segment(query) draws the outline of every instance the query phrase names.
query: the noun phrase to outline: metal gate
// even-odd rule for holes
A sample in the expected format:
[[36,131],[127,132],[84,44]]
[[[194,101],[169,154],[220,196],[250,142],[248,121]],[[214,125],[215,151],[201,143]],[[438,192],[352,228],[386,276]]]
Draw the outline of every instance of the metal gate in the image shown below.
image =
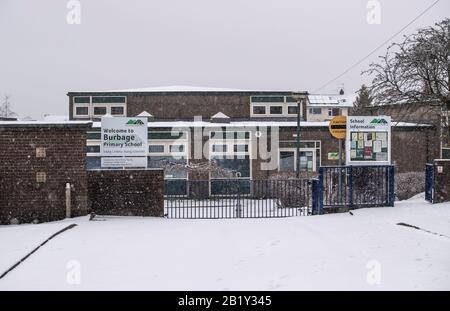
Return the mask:
[[425,200],[431,202],[429,203],[433,203],[434,199],[434,165],[432,164],[426,164],[425,173]]
[[322,193],[322,197],[320,201],[324,210],[346,207],[351,208],[386,206],[393,206],[395,198],[394,189],[394,166],[327,166],[319,168],[319,186]]
[[306,216],[312,214],[312,181],[308,179],[263,180],[224,179],[220,180],[187,180],[179,187],[183,188],[182,194],[165,193],[164,212],[167,218],[211,219],[224,218],[269,218],[299,216]]

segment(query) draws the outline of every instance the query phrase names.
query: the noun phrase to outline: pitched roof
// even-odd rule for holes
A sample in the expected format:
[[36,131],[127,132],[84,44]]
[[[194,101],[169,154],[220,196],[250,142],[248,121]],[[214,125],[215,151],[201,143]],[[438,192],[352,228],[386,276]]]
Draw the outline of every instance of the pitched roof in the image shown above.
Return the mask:
[[356,99],[357,94],[343,95],[316,95],[312,94],[314,95],[308,95],[309,105],[310,106],[328,106],[349,107],[353,107],[353,105]]

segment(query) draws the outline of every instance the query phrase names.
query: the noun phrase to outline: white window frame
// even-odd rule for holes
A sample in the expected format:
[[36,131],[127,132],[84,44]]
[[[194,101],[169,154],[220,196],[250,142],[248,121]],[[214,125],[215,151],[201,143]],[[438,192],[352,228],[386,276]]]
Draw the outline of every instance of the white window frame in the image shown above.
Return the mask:
[[[289,114],[288,111],[288,107],[292,107],[292,106],[296,107],[299,105],[295,102],[289,102],[288,103],[287,98],[291,96],[283,96],[284,98],[284,102],[263,102],[265,103],[257,102],[253,103],[250,96],[250,117],[296,117],[297,113],[293,114]],[[282,113],[280,114],[271,114],[270,112],[270,108],[275,106],[276,107],[282,107]],[[253,107],[265,107],[265,114],[254,114],[253,111]],[[300,104],[300,117],[303,118],[303,107],[304,103],[303,100]],[[269,96],[267,97],[271,97],[273,96]]]
[[[186,158],[187,162],[189,159],[189,133],[186,131],[180,131],[184,138],[166,139],[148,139],[148,146],[153,145],[164,145],[164,152],[159,152],[151,153],[147,149],[148,156],[164,156],[181,157]],[[183,152],[170,152],[170,145],[183,145]],[[166,133],[171,131],[152,131],[152,133]]]
[[[298,159],[297,152],[296,148],[279,148],[278,151],[278,172],[284,172],[282,171],[281,170],[281,160],[280,153],[283,152],[293,152],[294,154],[294,169],[293,173],[297,171],[297,163]],[[316,172],[317,170],[317,158],[316,152],[317,148],[300,148],[299,152],[312,152],[313,156],[313,165],[312,172]]]
[[[324,108],[320,107],[309,107],[309,114],[314,115],[321,115],[323,113],[322,109]],[[319,109],[320,111],[319,113],[315,113],[314,110],[315,109]]]
[[148,144],[149,148],[150,149],[150,146],[162,146],[163,148],[163,152],[152,152],[151,153],[149,149],[148,151],[148,154],[151,156],[157,156],[163,154],[167,153],[166,152],[166,148],[167,148],[166,144],[162,143],[151,143],[149,142]]
[[[98,146],[100,148],[101,143],[100,142],[99,140],[89,140],[86,142],[86,146]],[[100,157],[101,155],[101,153],[99,151],[98,153],[86,152],[86,156],[89,157]]]
[[[342,108],[340,107],[329,107],[328,110],[328,116],[331,117],[338,116],[338,115],[342,115]],[[333,115],[333,110],[335,109],[339,109],[339,113],[336,115]]]
[[[211,135],[212,132],[209,132],[209,153],[208,157],[210,162],[215,156],[221,156],[225,159],[229,158],[240,157],[244,158],[248,155],[249,165],[249,177],[236,177],[233,179],[246,180],[252,180],[253,173],[252,162],[252,144],[251,142],[252,132],[247,130],[238,130],[234,131],[214,131],[217,132],[224,132],[222,133],[231,132],[249,132],[248,138],[234,138],[230,139],[224,138],[212,138]],[[227,152],[213,152],[213,145],[215,144],[227,145]],[[211,180],[225,180],[230,179],[225,177],[219,178],[211,178],[211,171],[208,175],[209,179],[209,196],[216,196],[211,194]],[[248,145],[248,152],[242,151],[234,152],[234,145],[244,145],[244,144]]]
[[[289,107],[293,107],[297,108],[298,106],[297,104],[293,104],[291,103],[286,106],[286,114],[289,116],[297,116],[297,113],[291,114],[289,112]],[[304,116],[303,115],[302,103],[300,106],[300,117]]]
[[[268,108],[266,104],[253,104],[251,107],[251,115],[254,116],[268,116],[269,114],[268,109],[266,108]],[[255,114],[253,111],[253,107],[264,107],[265,109],[265,113],[263,114]]]
[[[80,104],[82,103],[76,103],[78,104],[73,104],[73,115],[74,117],[83,118],[90,118],[91,114],[90,107],[90,105],[86,103]],[[76,110],[78,107],[83,108],[88,108],[88,114],[86,115],[79,115]]]
[[[103,116],[108,113],[108,106],[105,104],[93,104],[92,107],[92,116],[95,117],[99,117]],[[95,114],[95,108],[105,108],[106,112],[105,113],[105,114],[99,114]]]
[[[113,95],[103,96],[96,95],[94,96],[74,96],[72,100],[73,108],[73,114],[74,118],[99,118],[105,114],[98,115],[100,114],[94,114],[94,107],[106,107],[106,114],[110,114],[114,117],[125,117],[127,114],[127,96],[117,96]],[[93,97],[101,97],[105,98],[112,97],[124,97],[124,103],[107,103],[109,102],[101,103],[93,103]],[[88,115],[78,115],[76,112],[76,107],[88,107]],[[119,114],[112,115],[111,110],[112,107],[123,107],[123,114],[117,115]],[[89,97],[90,99],[89,103],[75,103],[75,98],[79,97]]]
[[[126,106],[123,104],[111,104],[108,109],[109,109],[109,114],[113,116],[120,117],[126,116]],[[121,114],[112,114],[112,108],[123,108],[123,113]]]

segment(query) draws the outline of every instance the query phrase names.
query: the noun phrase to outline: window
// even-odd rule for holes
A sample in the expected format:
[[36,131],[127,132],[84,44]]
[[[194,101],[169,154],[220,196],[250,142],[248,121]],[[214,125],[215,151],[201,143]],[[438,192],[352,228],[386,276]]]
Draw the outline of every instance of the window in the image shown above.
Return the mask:
[[182,138],[186,138],[185,132],[175,132],[174,130],[173,134],[171,131],[161,132],[153,131],[149,131],[148,134],[148,139],[159,140],[173,140]]
[[320,108],[310,108],[309,111],[309,113],[314,115],[321,114],[322,114],[322,109]]
[[246,194],[250,194],[251,190],[250,184],[250,180],[242,179],[237,180],[235,179],[231,180],[223,179],[217,179],[215,180],[211,180],[210,184],[211,190],[211,195],[225,195]]
[[251,98],[251,102],[256,103],[273,103],[284,102],[284,96],[252,96]]
[[184,152],[184,145],[170,145],[170,147],[169,148],[171,153],[178,152]]
[[164,194],[167,195],[177,195],[186,196],[188,193],[187,180],[185,179],[166,179],[164,182],[165,185],[164,190]]
[[87,132],[86,138],[89,140],[101,140],[101,133],[99,132]]
[[86,96],[84,97],[74,97],[73,102],[76,103],[85,103],[89,104],[90,102],[90,97]]
[[313,164],[314,159],[313,152],[311,151],[300,151],[300,158],[299,156],[300,164],[300,171],[313,171],[313,170],[314,162]]
[[288,114],[293,114],[297,115],[298,107],[296,106],[288,106]]
[[100,153],[100,146],[98,145],[89,145],[87,146],[86,147],[86,152],[89,153]]
[[76,107],[75,114],[78,116],[88,116],[89,114],[89,108],[87,107],[82,106],[80,107]]
[[299,161],[300,171],[315,171],[316,167],[320,166],[320,149],[310,148],[300,149],[299,156],[296,160],[296,148],[288,148],[279,150],[279,168],[278,168],[280,172],[293,172],[297,170],[297,160]]
[[149,152],[152,153],[164,153],[164,145],[149,145]]
[[88,156],[90,157],[86,157],[86,164],[87,170],[101,169],[101,157],[97,156]]
[[270,109],[270,114],[281,114],[283,113],[282,109],[283,110],[282,108],[284,107],[280,106],[271,106]]
[[253,114],[259,115],[263,115],[266,114],[266,107],[264,106],[254,106],[253,109]]
[[[272,116],[281,117],[291,117],[297,114],[297,107],[299,99],[293,96],[251,96],[251,116],[256,117]],[[299,106],[302,107],[304,101],[302,99]],[[300,114],[302,114],[302,109],[300,109]]]
[[97,116],[102,116],[106,114],[107,114],[107,108],[105,107],[94,107],[94,115]]
[[148,168],[164,168],[164,175],[165,179],[176,179],[187,178],[187,171],[186,166],[187,162],[186,158],[182,157],[181,158],[169,156],[148,156]]
[[124,115],[124,107],[122,106],[112,106],[111,109],[111,115]]
[[212,148],[212,151],[215,152],[227,152],[227,145],[221,144],[214,144]]
[[92,103],[125,103],[126,101],[125,97],[123,96],[95,96],[93,97],[92,98]]
[[286,102],[289,103],[297,103],[298,99],[295,98],[290,96],[287,96],[286,98]]
[[328,116],[336,116],[341,115],[341,109],[339,108],[329,108],[328,111]]
[[248,152],[248,145],[246,144],[238,144],[234,145],[234,152]]
[[246,156],[242,158],[231,158],[213,157],[212,160],[216,162],[221,169],[222,170],[216,170],[211,173],[211,179],[224,178],[250,178],[250,161],[249,156]]
[[281,151],[280,153],[280,157],[279,170],[283,172],[291,171],[295,171],[295,152],[293,151]]
[[249,139],[250,135],[250,132],[238,132],[228,131],[226,132],[210,132],[210,138],[213,139],[217,139],[221,140],[226,139]]

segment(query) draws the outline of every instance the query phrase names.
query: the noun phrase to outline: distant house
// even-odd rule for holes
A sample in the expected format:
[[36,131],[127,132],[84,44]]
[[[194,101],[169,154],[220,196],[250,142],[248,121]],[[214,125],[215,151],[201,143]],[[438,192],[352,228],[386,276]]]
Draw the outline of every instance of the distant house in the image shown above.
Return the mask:
[[356,99],[356,95],[308,95],[308,104],[307,117],[306,117],[308,121],[327,121],[331,120],[334,116],[343,115],[347,116],[349,113]]

